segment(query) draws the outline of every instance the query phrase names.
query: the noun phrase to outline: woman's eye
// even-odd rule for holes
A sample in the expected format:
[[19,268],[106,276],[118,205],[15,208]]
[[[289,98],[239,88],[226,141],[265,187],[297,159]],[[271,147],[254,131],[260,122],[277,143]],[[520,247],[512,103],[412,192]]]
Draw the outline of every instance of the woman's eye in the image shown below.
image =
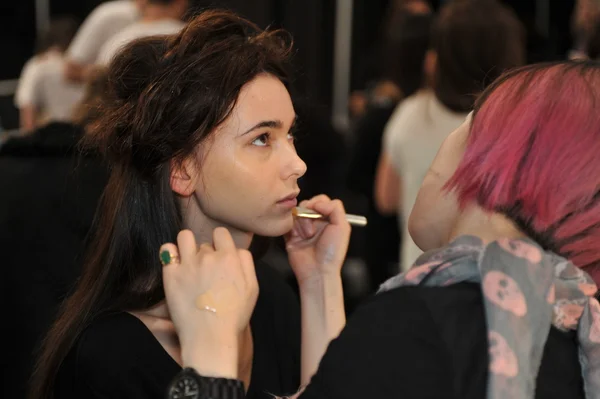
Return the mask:
[[269,134],[267,133],[265,133],[257,137],[252,141],[252,145],[259,146],[263,147],[268,145],[269,139]]
[[288,140],[294,141],[295,137],[295,135],[293,131],[289,131],[287,136]]

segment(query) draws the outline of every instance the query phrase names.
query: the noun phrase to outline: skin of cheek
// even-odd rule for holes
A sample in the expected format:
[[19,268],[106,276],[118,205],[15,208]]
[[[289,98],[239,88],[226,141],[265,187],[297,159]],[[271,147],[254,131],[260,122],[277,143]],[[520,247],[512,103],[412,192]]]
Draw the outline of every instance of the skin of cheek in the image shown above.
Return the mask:
[[[207,193],[200,197],[200,205],[205,215],[216,221],[221,222],[240,230],[267,236],[276,236],[284,234],[291,229],[293,222],[292,216],[277,210],[274,203],[288,193],[277,189],[278,175],[278,167],[272,157],[268,157],[265,150],[254,148],[220,140],[216,140],[211,147],[209,154],[201,170],[202,175],[200,192]],[[258,151],[265,151],[264,155]]]

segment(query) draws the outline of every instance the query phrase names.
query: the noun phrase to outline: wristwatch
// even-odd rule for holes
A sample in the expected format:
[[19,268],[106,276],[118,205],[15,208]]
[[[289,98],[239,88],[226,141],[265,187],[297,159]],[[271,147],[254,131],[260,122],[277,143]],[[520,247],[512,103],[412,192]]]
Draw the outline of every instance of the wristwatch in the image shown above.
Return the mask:
[[205,377],[200,375],[192,368],[184,368],[173,380],[170,385],[167,394],[167,399],[245,399],[245,393],[242,381],[224,378]]

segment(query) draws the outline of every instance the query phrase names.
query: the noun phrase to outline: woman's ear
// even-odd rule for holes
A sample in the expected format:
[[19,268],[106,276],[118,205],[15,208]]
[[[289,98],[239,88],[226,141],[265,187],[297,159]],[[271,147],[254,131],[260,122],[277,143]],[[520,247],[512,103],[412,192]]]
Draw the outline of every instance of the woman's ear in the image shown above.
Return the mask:
[[195,159],[187,159],[181,162],[177,161],[172,161],[171,163],[170,184],[172,191],[184,197],[188,197],[192,195],[196,189],[199,176],[199,171]]

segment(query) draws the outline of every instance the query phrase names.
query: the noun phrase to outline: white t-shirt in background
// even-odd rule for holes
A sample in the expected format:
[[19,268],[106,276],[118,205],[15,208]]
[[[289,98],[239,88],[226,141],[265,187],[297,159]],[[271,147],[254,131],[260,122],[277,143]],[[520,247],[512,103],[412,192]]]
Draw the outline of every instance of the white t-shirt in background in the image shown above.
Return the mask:
[[22,75],[27,75],[23,84],[19,83],[18,92],[15,99],[18,107],[34,106],[40,110],[44,119],[49,120],[67,121],[71,120],[74,107],[82,100],[85,86],[67,81],[64,76],[65,59],[61,53],[51,51],[37,57],[27,64]]
[[98,65],[108,65],[117,53],[125,46],[136,39],[146,37],[158,35],[168,35],[178,33],[185,25],[182,21],[173,19],[166,19],[147,22],[140,21],[132,24],[115,35],[103,45],[100,51],[97,62]]
[[38,65],[40,62],[40,56],[34,56],[26,62],[19,77],[14,99],[15,107],[21,108],[32,103],[32,87]]
[[140,15],[138,8],[133,0],[117,0],[104,3],[95,8],[82,24],[72,42],[67,52],[67,58],[73,61],[83,64],[95,64],[101,47],[114,35],[139,19]]
[[387,124],[384,133],[383,150],[388,156],[391,163],[401,179],[401,209],[400,228],[402,232],[401,257],[401,270],[406,271],[422,253],[413,241],[408,231],[408,219],[425,176],[441,145],[448,135],[463,123],[468,114],[452,112],[439,101],[432,90],[423,90],[407,98],[398,105]]

